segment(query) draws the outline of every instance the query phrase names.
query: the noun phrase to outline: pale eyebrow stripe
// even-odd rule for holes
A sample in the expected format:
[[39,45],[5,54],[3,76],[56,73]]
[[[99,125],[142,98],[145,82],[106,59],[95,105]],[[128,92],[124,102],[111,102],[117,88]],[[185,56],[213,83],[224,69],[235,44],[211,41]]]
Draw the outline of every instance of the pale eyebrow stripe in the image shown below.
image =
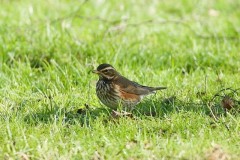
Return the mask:
[[113,70],[115,69],[112,67],[106,67],[108,68],[104,68],[102,71],[110,69],[114,69]]

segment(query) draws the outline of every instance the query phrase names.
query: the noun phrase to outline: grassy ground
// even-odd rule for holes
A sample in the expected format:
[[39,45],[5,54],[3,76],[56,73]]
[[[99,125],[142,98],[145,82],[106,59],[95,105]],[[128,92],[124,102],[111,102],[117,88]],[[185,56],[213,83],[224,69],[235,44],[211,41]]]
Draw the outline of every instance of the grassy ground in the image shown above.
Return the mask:
[[[95,1],[60,0],[37,1],[23,0],[15,1],[1,0],[0,13],[0,140],[0,158],[11,159],[158,159],[209,159],[215,156],[236,159],[240,156],[240,127],[239,104],[235,103],[235,109],[226,114],[220,104],[222,97],[213,95],[217,94],[221,95],[228,94],[236,100],[240,101],[238,90],[234,93],[230,90],[220,92],[221,89],[230,87],[234,89],[239,88],[240,80],[240,38],[239,34],[240,28],[240,2],[236,0],[192,0],[176,1],[172,0],[152,1],[146,1],[125,0],[120,2],[99,0]],[[104,62],[111,63],[123,75],[144,85],[157,86],[168,86],[168,90],[162,91],[145,99],[133,112],[134,118],[123,117],[119,119],[112,119],[109,110],[100,103],[95,94],[95,84],[98,77],[92,74],[91,70]]]

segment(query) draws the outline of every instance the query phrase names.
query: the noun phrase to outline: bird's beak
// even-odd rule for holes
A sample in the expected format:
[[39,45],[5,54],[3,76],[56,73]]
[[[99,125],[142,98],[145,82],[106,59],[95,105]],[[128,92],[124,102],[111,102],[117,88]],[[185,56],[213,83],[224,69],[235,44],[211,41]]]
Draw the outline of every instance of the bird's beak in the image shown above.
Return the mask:
[[96,70],[93,70],[92,73],[99,74],[100,74],[100,72]]

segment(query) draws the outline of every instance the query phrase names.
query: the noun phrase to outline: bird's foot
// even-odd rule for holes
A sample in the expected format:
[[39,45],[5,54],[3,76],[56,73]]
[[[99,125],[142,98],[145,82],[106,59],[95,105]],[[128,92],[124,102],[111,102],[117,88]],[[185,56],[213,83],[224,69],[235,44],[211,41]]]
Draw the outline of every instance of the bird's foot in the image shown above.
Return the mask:
[[124,111],[119,112],[114,110],[113,110],[111,114],[112,117],[115,118],[125,117],[129,117],[132,118],[133,117],[132,113],[131,113]]

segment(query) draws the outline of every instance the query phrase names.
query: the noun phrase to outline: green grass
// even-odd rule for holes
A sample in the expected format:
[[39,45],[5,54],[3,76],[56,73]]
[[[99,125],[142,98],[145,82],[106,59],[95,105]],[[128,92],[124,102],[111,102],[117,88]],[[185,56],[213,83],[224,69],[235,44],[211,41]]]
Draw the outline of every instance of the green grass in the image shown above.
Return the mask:
[[[236,0],[205,0],[201,1],[191,0],[176,1],[172,0],[164,1],[143,1],[125,0],[120,2],[99,0],[95,1],[59,0],[38,1],[22,0],[16,1],[2,0],[0,10],[0,141],[0,159],[133,159],[202,159],[207,158],[213,148],[219,145],[222,150],[221,154],[227,155],[233,159],[240,157],[240,127],[239,104],[236,104],[235,109],[226,114],[220,105],[221,97],[217,97],[210,101],[216,93],[222,94],[221,89],[230,87],[234,89],[239,88],[240,80],[240,38],[239,33],[240,19],[240,2]],[[168,89],[146,98],[136,108],[133,112],[134,118],[123,117],[119,119],[112,119],[109,110],[98,101],[95,92],[95,84],[98,77],[92,74],[90,70],[105,62],[110,63],[123,75],[142,84],[152,86],[168,86]],[[168,103],[164,99],[175,95],[175,100]],[[232,97],[239,101],[239,91]],[[199,96],[200,91],[205,93]]]

